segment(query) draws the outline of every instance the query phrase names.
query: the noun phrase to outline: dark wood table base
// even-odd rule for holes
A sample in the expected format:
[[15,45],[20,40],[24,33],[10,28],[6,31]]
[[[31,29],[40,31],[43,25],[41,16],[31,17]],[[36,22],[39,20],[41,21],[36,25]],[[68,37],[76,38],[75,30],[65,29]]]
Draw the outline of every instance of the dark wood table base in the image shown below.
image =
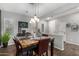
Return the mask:
[[51,44],[50,48],[51,54],[52,57],[54,53],[54,39],[56,38],[54,38],[50,40]]

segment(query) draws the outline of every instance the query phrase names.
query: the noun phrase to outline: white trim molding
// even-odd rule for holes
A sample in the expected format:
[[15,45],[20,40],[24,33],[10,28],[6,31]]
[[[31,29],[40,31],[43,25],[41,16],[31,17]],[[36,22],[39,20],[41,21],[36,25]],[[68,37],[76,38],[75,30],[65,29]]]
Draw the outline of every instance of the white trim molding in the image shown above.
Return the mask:
[[75,45],[79,45],[79,43],[68,41],[64,41],[67,43],[74,44]]
[[64,50],[64,48],[60,48],[55,46],[53,47],[62,51]]

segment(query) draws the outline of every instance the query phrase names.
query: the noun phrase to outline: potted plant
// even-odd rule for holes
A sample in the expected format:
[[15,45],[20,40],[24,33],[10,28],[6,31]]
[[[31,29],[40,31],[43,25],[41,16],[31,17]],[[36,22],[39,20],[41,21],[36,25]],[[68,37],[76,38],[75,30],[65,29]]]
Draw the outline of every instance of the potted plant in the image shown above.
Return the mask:
[[1,37],[1,41],[3,45],[4,48],[8,46],[8,42],[10,39],[10,34],[7,32],[5,32]]

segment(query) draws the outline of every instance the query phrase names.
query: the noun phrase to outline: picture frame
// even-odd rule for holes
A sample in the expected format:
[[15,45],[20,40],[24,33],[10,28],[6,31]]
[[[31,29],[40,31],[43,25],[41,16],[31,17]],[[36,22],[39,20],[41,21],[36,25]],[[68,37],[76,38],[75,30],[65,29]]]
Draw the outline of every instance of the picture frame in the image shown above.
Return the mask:
[[73,24],[72,26],[71,24],[71,31],[76,31],[74,32],[78,31],[79,27],[77,24]]
[[71,23],[67,23],[66,26],[67,28],[71,27]]
[[19,21],[18,23],[18,27],[21,28],[28,28],[28,22]]

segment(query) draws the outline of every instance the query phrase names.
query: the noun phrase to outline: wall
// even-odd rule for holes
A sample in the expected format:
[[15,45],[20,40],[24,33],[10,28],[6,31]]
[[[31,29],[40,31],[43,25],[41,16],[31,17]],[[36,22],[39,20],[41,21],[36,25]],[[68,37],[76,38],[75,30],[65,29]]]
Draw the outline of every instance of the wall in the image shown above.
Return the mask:
[[[18,21],[24,21],[28,22],[27,16],[15,13],[4,11],[3,10],[1,15],[2,15],[1,19],[2,17],[2,34],[5,32],[6,28],[10,26],[12,29],[12,35],[10,36],[16,36],[16,35],[18,32]],[[10,45],[14,43],[12,39],[12,37],[9,42],[9,46]],[[6,22],[7,21],[9,22]],[[8,25],[7,26],[7,24],[8,24]],[[29,28],[28,27],[28,29],[29,29]]]
[[56,20],[52,20],[48,22],[49,24],[48,23],[49,27],[49,34],[52,34],[52,36],[54,32],[55,33],[56,24]]
[[[74,14],[67,15],[56,19],[56,21],[53,21],[53,20],[49,22],[49,33],[55,36],[56,39],[56,41],[55,41],[55,47],[56,47],[60,49],[61,47],[60,46],[63,46],[64,44],[61,44],[62,42],[63,41],[63,43],[64,43],[64,41],[68,43],[71,43],[71,44],[76,44],[76,45],[79,45],[79,30],[78,31],[73,31],[71,30],[71,26],[69,30],[66,26],[67,23],[70,23],[70,24],[78,24],[79,27],[79,13],[74,13]],[[60,38],[64,40],[61,40],[58,38],[58,40],[57,40],[58,35],[63,35],[63,38]],[[61,43],[60,43],[61,42]]]
[[[51,34],[55,33],[54,34],[58,33],[56,34],[65,34],[65,30],[66,32],[65,27],[65,22],[62,21],[58,19],[54,19],[54,20],[49,21],[49,33]],[[62,24],[63,24],[63,25],[62,26]]]
[[54,43],[54,47],[61,50],[64,50],[64,32],[63,34],[64,30],[61,30],[63,27],[60,20],[56,19],[53,20],[49,21],[49,34],[50,34],[55,38]]
[[[2,24],[2,29],[1,27],[2,31],[2,35],[4,33],[7,27],[11,27],[12,33],[12,35],[10,36],[12,36],[10,40],[9,41],[9,45],[10,45],[14,44],[13,40],[12,40],[15,35],[16,37],[16,35],[18,32],[18,21],[22,21],[29,22],[29,21],[28,17],[25,15],[23,15],[16,13],[5,11],[2,10],[1,16],[2,15],[1,17],[2,21],[1,20]],[[44,33],[48,32],[46,30],[47,26],[46,28],[47,25],[45,21],[40,20],[38,27],[39,28],[41,29],[41,24],[42,24],[46,25],[44,27]],[[34,24],[30,24],[30,22],[27,29],[24,30],[29,31],[31,31],[29,32],[33,31],[33,28]],[[9,22],[6,22],[7,21]],[[7,24],[8,24],[8,25],[7,26]]]
[[[79,30],[78,31],[72,31],[71,28],[69,29],[68,28],[65,28],[66,31],[65,35],[66,34],[66,42],[68,42],[68,43],[76,44],[76,45],[79,45]],[[65,26],[64,27],[66,26],[67,23],[70,23],[70,24],[78,24],[79,27],[79,13],[75,13],[75,14],[69,15],[59,18],[59,20],[61,20],[62,21],[62,23],[64,22]],[[63,25],[63,24],[62,25]]]

